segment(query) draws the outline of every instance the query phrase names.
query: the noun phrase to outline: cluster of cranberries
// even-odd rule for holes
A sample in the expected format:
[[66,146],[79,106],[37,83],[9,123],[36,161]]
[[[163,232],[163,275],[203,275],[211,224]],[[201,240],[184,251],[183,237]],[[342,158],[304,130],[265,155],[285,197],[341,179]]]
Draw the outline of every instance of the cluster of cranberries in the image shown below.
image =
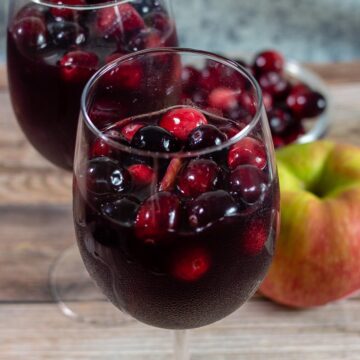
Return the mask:
[[[53,7],[34,4],[29,4],[25,6],[16,14],[10,30],[21,53],[31,57],[47,57],[51,60],[56,52],[56,62],[65,81],[82,82],[86,81],[102,64],[107,63],[125,54],[151,47],[160,47],[166,45],[166,38],[171,31],[173,26],[160,0],[141,0],[130,3],[125,3],[93,10],[79,10],[63,7]],[[48,0],[55,5],[61,5],[82,6],[107,2],[102,0]],[[96,53],[90,50],[95,43],[98,49]]]
[[[265,226],[254,214],[260,207],[264,200],[269,186],[266,174],[267,156],[265,148],[260,140],[249,136],[226,149],[190,159],[173,156],[171,160],[160,158],[156,164],[140,156],[132,156],[125,152],[121,153],[100,139],[95,139],[91,145],[86,175],[89,202],[96,202],[95,207],[101,210],[102,216],[133,230],[137,241],[148,247],[168,247],[179,239],[179,233],[193,234],[196,239],[197,233],[218,231],[224,222],[241,217],[241,222],[248,221],[244,230],[243,250],[248,256],[257,255],[262,251],[268,235]],[[195,151],[223,144],[230,137],[227,132],[232,126],[236,131],[236,123],[230,123],[222,126],[212,117],[190,107],[180,107],[170,109],[151,118],[118,123],[107,130],[106,135],[114,140],[140,150],[167,154],[190,150]],[[203,277],[211,268],[212,258],[210,249],[196,240],[170,255],[168,272],[180,281],[195,281]]]
[[[276,51],[265,51],[258,54],[250,66],[241,60],[236,61],[247,68],[256,78],[263,92],[263,97],[275,146],[280,147],[295,141],[305,132],[304,120],[313,119],[320,115],[326,108],[326,101],[323,95],[302,83],[293,83],[284,75],[284,57]],[[182,78],[184,90],[184,99],[190,99],[194,104],[211,107],[211,111],[218,110],[226,117],[241,123],[248,123],[256,112],[256,105],[254,96],[247,87],[245,81],[238,76],[235,72],[215,62],[209,61],[206,67],[201,71],[191,66],[185,67],[182,72]]]

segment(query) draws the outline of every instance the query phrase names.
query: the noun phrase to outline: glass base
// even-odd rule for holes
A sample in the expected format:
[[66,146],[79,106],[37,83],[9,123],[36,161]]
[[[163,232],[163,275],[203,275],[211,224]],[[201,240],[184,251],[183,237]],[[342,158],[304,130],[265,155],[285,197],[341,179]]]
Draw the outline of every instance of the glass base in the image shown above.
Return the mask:
[[120,326],[130,324],[136,320],[122,312],[110,303],[93,282],[85,268],[76,245],[74,245],[64,251],[57,259],[50,270],[50,284],[53,297],[59,306],[63,314],[72,319],[77,321],[107,326]]

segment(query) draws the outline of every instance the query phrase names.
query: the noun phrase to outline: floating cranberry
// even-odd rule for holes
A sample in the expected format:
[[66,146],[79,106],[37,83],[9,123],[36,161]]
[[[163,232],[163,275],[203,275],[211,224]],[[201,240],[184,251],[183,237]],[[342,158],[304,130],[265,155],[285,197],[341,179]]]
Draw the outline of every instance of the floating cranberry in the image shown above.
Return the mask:
[[168,131],[181,140],[185,141],[193,130],[199,126],[207,124],[207,120],[205,116],[199,111],[195,109],[191,108],[180,108],[171,110],[164,115],[160,121],[159,125]]
[[195,68],[191,66],[186,66],[182,68],[181,78],[182,80],[183,91],[188,94],[191,93],[196,90],[197,86],[198,86],[198,82],[201,76],[201,73]]
[[139,206],[139,202],[136,198],[129,196],[124,196],[119,199],[115,199],[111,201],[108,201],[101,205],[101,213],[106,217],[112,221],[121,225],[129,227],[133,226],[135,222]]
[[266,150],[264,146],[260,141],[255,139],[251,137],[246,137],[235,144],[231,148],[228,155],[228,164],[231,169],[235,168],[239,165],[253,165],[262,170],[266,167],[267,163],[267,159]]
[[294,120],[289,112],[283,109],[277,108],[279,109],[274,109],[270,111],[267,113],[270,127],[272,134],[280,135],[285,133],[294,123]]
[[59,7],[52,7],[50,10],[51,14],[56,18],[70,20],[74,19],[76,15],[76,11],[72,9],[64,7],[64,6],[68,5],[75,6],[81,6],[86,5],[86,1],[84,0],[50,0],[50,2],[54,4],[59,5]]
[[37,51],[43,49],[47,46],[47,32],[46,27],[44,21],[37,17],[26,17],[16,22],[12,28],[12,33],[15,39],[17,45],[21,51],[26,53],[31,52]]
[[135,233],[137,237],[147,243],[155,243],[169,240],[172,232],[176,230],[179,222],[180,214],[180,203],[176,195],[166,192],[160,192],[147,199],[141,206],[136,217],[135,228]]
[[93,53],[80,50],[75,50],[77,51],[72,51],[63,56],[63,57],[60,61],[60,69],[62,76],[65,81],[74,82],[79,82],[83,83],[87,81],[95,72],[98,66],[99,61],[97,55]]
[[230,192],[234,197],[243,201],[248,204],[252,204],[256,203],[260,200],[266,189],[266,178],[263,172],[256,167],[251,165],[241,165],[234,169],[231,173],[229,179],[229,186]]
[[269,72],[261,75],[258,79],[260,85],[263,91],[265,91],[276,99],[280,100],[286,98],[290,91],[290,85],[288,81],[280,74],[276,72]]
[[66,21],[56,22],[52,23],[48,26],[49,32],[55,45],[60,47],[67,48],[73,45],[80,45],[85,43],[87,39],[87,36],[84,29],[78,24],[74,22]]
[[262,221],[258,220],[259,221],[254,220],[246,225],[243,236],[244,241],[243,244],[243,249],[247,255],[255,256],[261,253],[263,249],[268,238],[269,234],[265,226]]
[[235,91],[231,89],[222,87],[218,87],[211,91],[210,95],[209,96],[208,102],[210,106],[218,109],[223,110],[231,109],[237,106],[238,102],[237,95]]
[[195,200],[192,203],[188,208],[188,217],[190,226],[195,229],[198,228],[202,228],[210,225],[226,217],[231,216],[236,214],[238,210],[237,206],[234,200],[229,193],[223,190],[218,190],[216,191],[208,192],[201,195]]
[[149,166],[145,164],[134,164],[129,167],[128,170],[132,177],[135,184],[139,186],[144,186],[148,185],[154,181],[155,177],[155,173],[153,169]]
[[91,158],[101,157],[103,156],[107,157],[112,154],[112,150],[109,144],[104,140],[100,138],[97,138],[94,142],[91,147],[90,154]]
[[201,278],[208,272],[211,265],[211,257],[209,252],[205,247],[196,246],[198,247],[187,248],[176,251],[171,260],[171,272],[172,276],[179,280],[188,282],[192,282],[197,281]]
[[287,98],[286,103],[293,115],[300,119],[309,118],[313,118],[319,116],[326,108],[326,101],[323,95],[318,92],[314,91],[299,91],[298,89],[294,89]]
[[189,135],[187,144],[187,148],[192,151],[200,150],[206,148],[220,145],[228,139],[225,134],[221,132],[218,128],[212,125],[201,125],[193,130]]
[[[102,85],[109,89],[124,90],[136,90],[140,87],[143,75],[143,69],[140,63],[133,61],[129,60],[119,64],[110,70],[103,76]],[[112,59],[113,60],[119,57],[117,54],[113,54],[108,60]]]
[[137,11],[132,5],[128,3],[124,3],[115,6],[107,7],[100,9],[97,13],[97,27],[99,31],[105,38],[114,37],[120,37],[139,31],[145,27],[144,21],[140,15]]
[[132,185],[131,176],[127,170],[121,167],[119,163],[116,161],[106,157],[100,157],[91,160],[88,165],[86,177],[87,185],[90,192],[98,196],[114,194],[120,194],[130,190]]
[[255,58],[253,66],[254,69],[256,74],[271,72],[282,72],[284,68],[284,65],[285,61],[283,55],[278,52],[274,51],[266,51],[259,53]]
[[183,170],[180,175],[178,180],[177,187],[181,194],[192,197],[196,197],[205,192],[211,191],[215,189],[219,182],[219,168],[215,162],[210,160],[204,159],[199,159],[197,160],[192,160]]
[[127,46],[127,50],[130,52],[134,52],[150,48],[157,48],[162,46],[163,44],[161,34],[158,30],[149,28],[146,28],[135,34],[129,41]]
[[172,134],[161,127],[157,126],[149,125],[142,128],[136,132],[132,139],[131,144],[134,147],[142,150],[146,150],[155,152],[168,153],[175,152],[179,151],[181,147],[179,141]]
[[89,111],[89,115],[91,120],[97,128],[101,130],[106,128],[122,118],[125,118],[127,114],[127,109],[121,101],[122,100],[115,100],[105,96],[103,97],[96,97],[96,98]]
[[145,125],[141,123],[130,123],[126,125],[121,129],[121,133],[126,140],[130,143],[132,140],[137,131],[144,127]]

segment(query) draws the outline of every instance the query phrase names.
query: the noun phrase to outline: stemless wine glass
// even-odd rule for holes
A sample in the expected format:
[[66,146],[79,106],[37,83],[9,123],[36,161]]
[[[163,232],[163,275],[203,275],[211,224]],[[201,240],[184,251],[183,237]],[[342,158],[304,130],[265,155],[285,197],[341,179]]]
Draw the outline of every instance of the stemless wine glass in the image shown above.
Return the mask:
[[[10,93],[13,106],[18,122],[31,144],[47,159],[55,165],[67,170],[72,169],[81,94],[86,83],[101,66],[125,54],[152,47],[171,46],[177,45],[177,36],[169,0],[20,0],[12,0],[10,4],[7,41],[7,62]],[[78,318],[82,317],[95,320],[96,312],[93,307],[88,312],[79,299],[91,296],[97,300],[96,290],[91,287],[91,283],[79,257],[75,246],[61,256],[52,270],[52,288],[65,314]],[[129,115],[115,104],[104,99],[94,111],[98,119],[105,117],[114,119]],[[124,91],[135,86],[138,80],[136,72],[128,71],[124,73],[116,73],[112,76],[122,83]],[[78,273],[78,280],[73,275]]]
[[[144,323],[168,329],[188,329],[207,325],[223,318],[239,308],[255,291],[264,277],[272,259],[279,218],[279,193],[272,141],[259,88],[253,77],[237,64],[220,56],[200,51],[185,49],[152,49],[129,55],[106,66],[91,79],[84,90],[77,139],[74,173],[74,217],[79,249],[85,265],[91,276],[114,305]],[[109,117],[106,127],[92,113],[104,98],[118,101],[119,106],[130,109],[132,116],[114,120]],[[136,88],[127,92],[115,92],[111,73],[136,68],[140,78]],[[187,358],[184,332],[176,335],[178,359]]]

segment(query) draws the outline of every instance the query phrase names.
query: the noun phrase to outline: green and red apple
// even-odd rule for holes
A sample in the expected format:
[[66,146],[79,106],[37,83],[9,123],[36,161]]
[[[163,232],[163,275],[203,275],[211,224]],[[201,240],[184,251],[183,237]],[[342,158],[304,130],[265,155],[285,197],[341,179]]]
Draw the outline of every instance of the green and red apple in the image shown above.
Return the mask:
[[277,156],[281,194],[281,228],[274,260],[267,277],[261,287],[261,293],[279,303],[294,307],[308,307],[317,306],[346,297],[360,290],[360,148],[354,146],[338,144],[326,141],[320,141],[303,145],[297,144],[279,150]]

